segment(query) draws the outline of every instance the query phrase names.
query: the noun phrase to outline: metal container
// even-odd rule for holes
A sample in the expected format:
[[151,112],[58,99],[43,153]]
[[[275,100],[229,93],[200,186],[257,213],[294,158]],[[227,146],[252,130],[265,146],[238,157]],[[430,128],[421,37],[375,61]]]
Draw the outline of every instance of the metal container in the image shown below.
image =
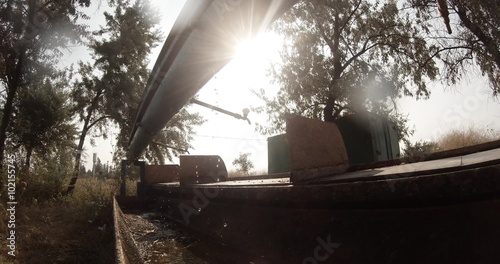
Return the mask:
[[270,174],[288,172],[290,171],[290,163],[289,148],[288,143],[286,138],[286,134],[282,134],[267,138],[269,139],[267,140],[268,144],[268,173]]
[[397,128],[395,124],[384,117],[368,112],[351,115],[340,118],[335,121],[342,135],[348,154],[350,165],[375,162],[400,158],[399,140],[397,132]]

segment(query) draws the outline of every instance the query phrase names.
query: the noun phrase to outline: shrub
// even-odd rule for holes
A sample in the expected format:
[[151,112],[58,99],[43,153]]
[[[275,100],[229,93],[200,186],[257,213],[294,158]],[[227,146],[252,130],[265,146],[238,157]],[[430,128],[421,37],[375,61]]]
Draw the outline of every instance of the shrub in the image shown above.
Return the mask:
[[428,141],[419,141],[414,144],[407,142],[406,147],[403,151],[403,156],[404,158],[408,158],[413,161],[417,161],[422,159],[425,156],[429,154],[438,150],[438,145],[436,142]]

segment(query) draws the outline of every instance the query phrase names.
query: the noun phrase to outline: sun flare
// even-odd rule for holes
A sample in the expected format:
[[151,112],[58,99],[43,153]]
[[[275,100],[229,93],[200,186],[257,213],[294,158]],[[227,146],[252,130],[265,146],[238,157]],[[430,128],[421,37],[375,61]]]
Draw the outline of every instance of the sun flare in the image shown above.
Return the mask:
[[266,66],[275,61],[279,58],[279,49],[282,44],[282,40],[280,36],[271,32],[267,32],[260,34],[254,38],[245,39],[241,41],[236,49],[236,53],[229,67],[235,67],[247,71],[253,71]]

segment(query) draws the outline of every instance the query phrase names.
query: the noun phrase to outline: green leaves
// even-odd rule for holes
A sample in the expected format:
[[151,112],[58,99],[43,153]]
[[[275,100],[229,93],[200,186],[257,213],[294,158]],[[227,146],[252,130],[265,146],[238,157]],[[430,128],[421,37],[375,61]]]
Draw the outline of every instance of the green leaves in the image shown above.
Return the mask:
[[345,0],[341,1],[303,1],[299,3],[275,24],[273,30],[285,36],[285,44],[281,53],[282,63],[272,67],[271,76],[281,87],[275,98],[269,98],[264,94],[259,95],[267,104],[266,112],[273,127],[267,129],[261,128],[261,132],[273,133],[282,129],[283,123],[279,121],[285,112],[293,112],[306,116],[330,121],[347,113],[368,110],[385,115],[394,115],[392,100],[404,94],[420,97],[428,97],[427,82],[436,78],[438,71],[431,52],[428,48],[426,39],[420,35],[407,14],[399,9],[398,4],[394,1],[378,1]]
[[254,168],[254,166],[251,160],[249,159],[250,153],[240,153],[238,158],[234,159],[232,163],[234,165],[238,167],[237,170],[239,172],[243,174],[244,175],[249,175],[249,171]]
[[16,104],[15,118],[9,136],[11,143],[18,148],[22,146],[26,152],[26,166],[29,167],[30,156],[35,153],[47,157],[58,151],[63,151],[69,149],[74,145],[73,141],[77,131],[71,121],[71,115],[67,92],[62,89],[68,82],[69,75],[61,73],[51,79],[46,77],[41,79],[40,83],[35,83],[28,88],[20,91]]
[[[105,13],[106,24],[93,34],[93,39],[91,45],[94,62],[89,64],[80,63],[80,75],[78,81],[74,85],[72,96],[74,102],[74,108],[78,110],[80,120],[83,124],[82,132],[91,131],[93,136],[104,136],[108,128],[108,124],[113,123],[120,129],[115,156],[123,154],[128,145],[130,133],[150,72],[147,68],[148,58],[152,48],[158,45],[162,35],[157,27],[159,20],[159,14],[150,7],[148,1],[113,1],[115,9],[113,13]],[[188,149],[193,127],[202,123],[201,116],[182,110],[156,138],[154,142],[173,146],[183,149]],[[153,163],[164,163],[166,159],[172,160],[173,156],[180,154],[178,150],[167,149],[158,145],[151,144],[146,151],[145,158]]]
[[417,16],[423,17],[416,26],[420,27],[425,34],[432,50],[432,57],[439,61],[441,69],[440,79],[446,84],[453,85],[468,75],[475,66],[489,79],[493,94],[497,95],[500,90],[500,21],[500,4],[496,1],[481,1],[477,0],[469,1],[444,1],[448,6],[449,17],[451,21],[452,34],[448,34],[444,29],[443,18],[435,15],[437,10],[436,1],[426,0],[408,0],[406,5],[414,10]]

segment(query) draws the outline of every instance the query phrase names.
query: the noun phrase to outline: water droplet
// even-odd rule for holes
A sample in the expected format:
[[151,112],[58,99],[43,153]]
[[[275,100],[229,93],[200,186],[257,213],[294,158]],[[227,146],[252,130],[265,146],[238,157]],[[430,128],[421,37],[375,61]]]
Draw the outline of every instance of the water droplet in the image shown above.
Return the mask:
[[227,223],[223,223],[225,224],[222,226],[227,227]]
[[198,208],[198,212],[201,212],[201,208]]

